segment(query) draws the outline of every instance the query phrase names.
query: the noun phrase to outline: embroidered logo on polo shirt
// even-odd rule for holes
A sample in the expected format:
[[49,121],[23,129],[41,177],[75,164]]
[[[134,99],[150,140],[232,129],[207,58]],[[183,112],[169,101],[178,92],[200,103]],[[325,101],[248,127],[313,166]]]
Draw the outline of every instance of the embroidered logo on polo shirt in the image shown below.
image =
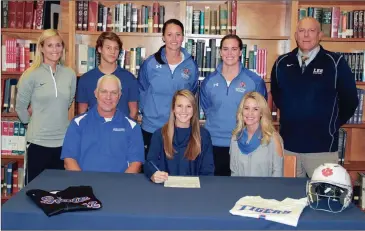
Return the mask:
[[113,131],[120,132],[124,132],[125,130],[125,128],[113,128]]
[[160,65],[156,65],[156,68],[162,68],[162,67],[161,63]]
[[238,92],[244,93],[246,90],[245,86],[246,88],[246,84],[244,82],[240,82],[238,86],[235,90]]
[[182,78],[187,79],[189,79],[190,75],[190,72],[188,68],[184,68],[184,70],[183,68],[181,74]]
[[313,74],[316,74],[321,75],[323,73],[323,69],[316,69],[316,67],[313,71]]

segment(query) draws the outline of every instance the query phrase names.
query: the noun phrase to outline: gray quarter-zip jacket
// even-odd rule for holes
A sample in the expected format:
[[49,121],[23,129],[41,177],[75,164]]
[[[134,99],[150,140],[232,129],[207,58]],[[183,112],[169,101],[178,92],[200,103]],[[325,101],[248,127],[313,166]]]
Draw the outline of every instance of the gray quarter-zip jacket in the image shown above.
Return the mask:
[[[28,127],[26,137],[27,142],[32,143],[46,147],[58,147],[62,146],[64,137],[69,124],[68,115],[68,110],[74,99],[76,87],[76,77],[75,72],[71,69],[62,65],[57,65],[55,74],[49,65],[42,63],[40,67],[22,77],[18,84],[18,88],[16,100],[16,111],[21,122],[27,124],[28,122]],[[33,111],[30,117],[27,109],[30,103]]]

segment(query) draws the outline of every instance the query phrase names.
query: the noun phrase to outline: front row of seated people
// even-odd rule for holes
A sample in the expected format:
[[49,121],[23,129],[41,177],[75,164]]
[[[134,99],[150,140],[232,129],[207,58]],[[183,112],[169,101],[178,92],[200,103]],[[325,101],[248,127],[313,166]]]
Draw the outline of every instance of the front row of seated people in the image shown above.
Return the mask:
[[[99,79],[94,93],[98,103],[87,112],[76,117],[71,122],[65,136],[61,157],[64,161],[65,170],[85,171],[139,173],[143,163],[145,175],[155,183],[161,183],[167,180],[168,175],[190,176],[209,175],[214,175],[214,163],[211,138],[209,132],[199,125],[198,108],[194,95],[188,90],[179,90],[173,96],[168,123],[154,132],[146,160],[144,156],[144,147],[141,129],[138,123],[130,119],[117,108],[117,104],[121,95],[122,86],[120,80],[115,75],[106,75]],[[272,124],[270,110],[264,97],[259,92],[249,92],[243,97],[237,112],[237,124],[233,134],[230,149],[230,167],[233,176],[262,176],[266,177],[283,175],[283,144],[279,134],[275,130]]]

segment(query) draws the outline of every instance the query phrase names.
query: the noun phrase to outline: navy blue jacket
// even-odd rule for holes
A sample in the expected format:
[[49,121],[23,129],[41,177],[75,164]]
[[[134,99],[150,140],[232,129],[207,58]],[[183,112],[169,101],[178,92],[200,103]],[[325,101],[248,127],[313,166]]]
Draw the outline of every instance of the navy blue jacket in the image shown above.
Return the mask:
[[184,48],[180,48],[184,55],[184,60],[175,68],[173,75],[167,61],[165,54],[165,48],[162,48],[161,57],[166,64],[162,65],[158,63],[153,55],[143,62],[138,77],[140,97],[140,102],[139,104],[140,110],[143,116],[142,125],[142,129],[148,132],[152,133],[163,126],[168,120],[170,113],[172,98],[175,92],[182,89],[187,89],[195,93],[197,89],[198,77],[198,66],[189,53]]
[[353,115],[358,104],[358,100],[355,79],[348,65],[343,56],[327,51],[321,47],[319,52],[306,68],[302,75],[297,56],[298,47],[291,52],[279,57],[273,67],[271,74],[271,90],[274,102],[280,110],[280,133],[284,141],[284,148],[289,151],[301,153],[333,152],[338,150],[338,129]]
[[168,159],[165,153],[161,128],[155,131],[152,137],[150,147],[144,167],[145,175],[149,178],[158,170],[153,165],[153,164],[157,166],[160,171],[166,171],[169,175],[180,176],[189,176],[210,175],[214,175],[214,166],[212,146],[210,135],[208,131],[202,127],[200,128],[201,138],[201,152],[194,161],[187,160],[184,156],[184,154],[188,144],[191,132],[191,128],[175,128],[173,141],[173,145],[176,152],[173,159]]

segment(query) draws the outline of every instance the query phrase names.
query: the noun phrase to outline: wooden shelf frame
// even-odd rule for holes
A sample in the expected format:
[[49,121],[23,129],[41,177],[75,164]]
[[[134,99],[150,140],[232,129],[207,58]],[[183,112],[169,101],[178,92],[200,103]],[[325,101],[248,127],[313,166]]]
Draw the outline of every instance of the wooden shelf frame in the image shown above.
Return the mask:
[[24,155],[6,155],[2,154],[1,157],[1,159],[5,159],[16,160],[24,160]]
[[[261,36],[237,35],[243,40],[289,40],[290,38],[290,36]],[[222,35],[204,34],[188,34],[184,36],[187,38],[197,38],[214,39],[221,39],[226,35]]]
[[352,42],[364,42],[365,44],[365,38],[337,38],[323,37],[321,40],[321,41],[326,42],[347,42],[345,43]]
[[18,117],[16,112],[2,112],[1,115],[1,117]]
[[[151,33],[133,32],[114,32],[119,36],[135,36],[152,37],[161,37],[162,35],[162,33]],[[77,30],[76,33],[78,35],[92,35],[99,36],[104,31],[83,31]]]

